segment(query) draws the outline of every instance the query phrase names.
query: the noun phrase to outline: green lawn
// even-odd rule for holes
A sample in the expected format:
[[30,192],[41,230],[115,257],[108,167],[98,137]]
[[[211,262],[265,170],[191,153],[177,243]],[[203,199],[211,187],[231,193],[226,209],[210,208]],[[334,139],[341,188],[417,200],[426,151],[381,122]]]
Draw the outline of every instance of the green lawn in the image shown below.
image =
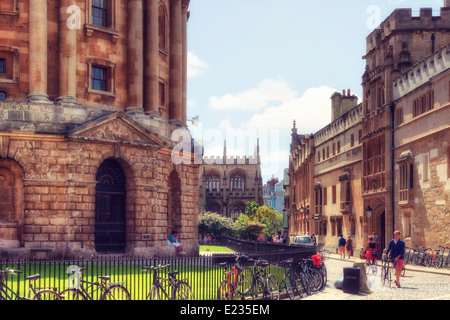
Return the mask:
[[200,252],[204,251],[209,252],[218,252],[233,253],[233,250],[230,249],[226,247],[220,246],[210,246],[200,245]]
[[[196,300],[215,300],[220,282],[224,279],[224,268],[219,266],[217,260],[200,258],[186,258],[186,260],[166,260],[162,259],[152,263],[164,264],[171,263],[169,267],[160,272],[162,277],[167,277],[167,272],[178,270],[177,279],[185,280],[190,284]],[[141,300],[146,299],[152,285],[153,275],[141,270],[141,265],[146,262],[123,261],[104,263],[100,261],[95,263],[83,262],[77,267],[87,267],[82,276],[82,280],[96,282],[100,275],[111,275],[111,282],[118,282],[123,284],[130,293],[133,300]],[[67,288],[69,275],[67,271],[71,264],[47,263],[33,263],[3,266],[0,269],[10,268],[23,271],[19,276],[8,276],[7,285],[22,296],[28,296],[29,281],[25,277],[36,274],[41,274],[41,280],[36,281],[35,286],[42,288],[55,288],[59,292]],[[280,282],[283,277],[284,269],[272,265],[270,271]],[[229,248],[214,246],[201,246],[201,250],[210,249],[211,252],[232,252]],[[101,293],[95,286],[87,290],[95,299],[99,299]]]

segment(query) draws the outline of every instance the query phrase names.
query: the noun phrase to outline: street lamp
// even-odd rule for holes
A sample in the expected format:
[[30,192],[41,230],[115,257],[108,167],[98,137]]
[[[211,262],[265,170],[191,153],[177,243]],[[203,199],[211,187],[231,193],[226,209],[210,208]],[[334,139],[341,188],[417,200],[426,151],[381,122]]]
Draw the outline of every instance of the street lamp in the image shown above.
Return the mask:
[[369,219],[372,215],[372,209],[369,204],[365,211],[366,213],[366,215]]

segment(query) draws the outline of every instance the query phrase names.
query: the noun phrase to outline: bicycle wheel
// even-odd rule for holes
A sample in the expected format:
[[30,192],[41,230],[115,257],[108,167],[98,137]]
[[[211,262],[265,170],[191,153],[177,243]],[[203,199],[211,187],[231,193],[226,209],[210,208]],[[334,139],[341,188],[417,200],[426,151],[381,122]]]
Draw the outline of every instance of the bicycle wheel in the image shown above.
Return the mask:
[[113,285],[106,289],[106,290],[101,297],[100,300],[131,300],[131,298],[130,294],[127,290],[126,288],[121,285]]
[[324,278],[323,280],[323,284],[321,290],[324,289],[327,283],[327,269],[325,264],[323,262],[320,271],[321,269],[322,273]]
[[266,298],[265,289],[265,285],[262,279],[258,276],[255,280],[252,290],[252,297],[253,299],[262,298]]
[[63,291],[60,294],[63,300],[86,300],[86,298],[85,296],[80,290],[76,289],[67,289]]
[[320,290],[322,287],[324,278],[322,273],[320,270],[313,268],[312,268],[308,270],[309,280],[310,287],[312,292],[316,292]]
[[388,283],[389,287],[391,287],[392,277],[392,270],[391,268],[387,266],[383,266],[382,268],[381,275],[382,284],[385,285],[386,285],[386,281]]
[[384,266],[382,266],[381,271],[381,283],[384,285],[386,281],[386,267]]
[[193,295],[191,287],[185,282],[178,282],[173,291],[173,300],[194,300],[194,295]]
[[312,295],[311,286],[309,282],[308,278],[304,272],[300,272],[299,277],[299,284],[301,284],[303,291],[307,293],[307,295]]
[[427,267],[431,267],[432,262],[432,258],[430,254],[426,254],[424,258],[424,265]]
[[435,263],[435,268],[439,269],[440,268],[441,268],[444,262],[444,257],[445,256],[441,255],[437,257]]
[[158,285],[153,284],[151,287],[150,292],[147,296],[147,300],[152,300],[156,301],[161,300],[161,295],[165,296],[165,295],[160,286]]
[[238,290],[239,294],[244,295],[246,295],[250,293],[252,289],[253,285],[253,275],[252,271],[248,267],[244,267],[238,276]]
[[412,265],[417,266],[420,264],[421,257],[417,254],[414,254],[412,257],[411,261]]
[[228,280],[223,280],[220,284],[218,290],[217,299],[220,300],[233,300],[234,292],[234,288]]
[[270,300],[279,300],[280,298],[280,291],[277,279],[273,275],[269,274],[266,279],[267,291],[268,291]]
[[286,290],[291,301],[292,300],[296,300],[296,296],[299,296],[297,287],[297,283],[295,279],[293,277],[291,270],[289,270],[289,269],[285,271],[284,277],[284,281],[286,285]]
[[43,289],[39,291],[33,296],[32,300],[62,300],[62,298],[59,294],[54,291],[50,289]]

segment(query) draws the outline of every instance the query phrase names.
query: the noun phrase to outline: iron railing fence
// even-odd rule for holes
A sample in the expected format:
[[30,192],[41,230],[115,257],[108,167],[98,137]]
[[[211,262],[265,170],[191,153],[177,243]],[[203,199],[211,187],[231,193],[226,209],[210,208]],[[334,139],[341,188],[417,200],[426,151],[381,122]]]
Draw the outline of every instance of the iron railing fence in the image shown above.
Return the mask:
[[[146,299],[152,284],[153,277],[151,273],[142,271],[141,266],[169,265],[171,266],[160,271],[162,276],[167,277],[168,271],[179,270],[178,279],[185,279],[190,284],[196,300],[217,300],[217,290],[220,283],[224,278],[224,268],[218,265],[222,262],[228,262],[231,267],[235,261],[235,256],[231,254],[214,254],[207,256],[192,257],[188,256],[148,258],[140,257],[114,256],[101,256],[88,259],[42,260],[0,260],[0,270],[10,269],[21,270],[20,274],[16,276],[9,276],[5,283],[21,296],[27,296],[29,283],[26,277],[37,274],[41,275],[40,279],[36,281],[35,286],[41,288],[52,288],[58,292],[65,290],[69,285],[74,283],[74,275],[69,272],[75,268],[86,268],[82,275],[82,279],[91,282],[96,282],[99,276],[110,276],[113,283],[122,283],[130,293],[132,300],[142,300]],[[277,262],[291,258],[298,259],[310,256],[316,252],[314,248],[303,248],[278,245],[274,246],[258,245],[251,244],[227,238],[227,246],[256,260],[261,259],[267,260],[269,264],[267,272],[275,275],[281,283],[284,272],[283,268],[277,266]],[[88,287],[87,291],[95,299],[99,299],[101,292],[96,291],[96,287]],[[246,265],[252,265],[251,261]]]

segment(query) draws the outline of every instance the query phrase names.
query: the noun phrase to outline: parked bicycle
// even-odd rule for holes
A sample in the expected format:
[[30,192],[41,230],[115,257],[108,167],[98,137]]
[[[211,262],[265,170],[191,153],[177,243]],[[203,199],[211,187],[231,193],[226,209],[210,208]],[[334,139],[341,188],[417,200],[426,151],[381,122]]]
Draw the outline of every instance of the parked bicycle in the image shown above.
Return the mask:
[[[436,259],[435,267],[438,268],[444,267],[444,266],[448,269],[450,269],[450,248],[448,247],[443,247],[441,246],[439,247],[444,249],[442,252]],[[446,257],[445,255],[445,250],[448,249],[449,249],[447,255]]]
[[309,295],[320,290],[322,288],[323,280],[323,275],[320,270],[312,268],[312,259],[308,258],[299,260],[295,267],[295,272],[298,273],[303,290],[305,292]]
[[142,266],[141,268],[143,272],[153,271],[153,283],[149,294],[147,297],[148,300],[194,300],[194,296],[191,288],[186,279],[179,280],[175,277],[180,273],[176,270],[168,272],[168,278],[161,277],[158,273],[162,270],[170,266],[169,264],[162,266],[161,265],[155,266]]
[[415,254],[413,256],[412,264],[416,266],[420,266],[425,265],[425,263],[428,259],[428,255],[427,250],[429,249],[425,247],[421,247],[417,249]]
[[405,254],[404,256],[405,260],[404,264],[406,265],[410,263],[412,263],[413,257],[416,253],[416,250],[412,248],[408,247],[406,247],[405,250]]
[[119,282],[113,283],[109,283],[112,277],[108,276],[100,276],[97,278],[101,281],[92,282],[88,281],[82,279],[82,273],[88,268],[78,268],[70,270],[69,274],[76,276],[79,280],[77,285],[75,287],[66,289],[60,293],[64,300],[94,300],[94,293],[99,292],[100,294],[100,300],[131,300],[130,294],[126,288]]
[[[234,266],[230,269],[225,269],[225,278],[220,284],[218,290],[218,300],[227,300],[240,299],[244,300],[246,296],[250,294],[251,298],[253,298],[251,294],[253,287],[253,274],[251,270],[247,267],[241,266],[241,262],[246,261],[253,261],[245,255],[236,254],[235,257],[236,257]],[[227,267],[228,262],[218,264],[222,267]]]
[[62,300],[61,296],[54,289],[42,288],[44,289],[36,288],[34,284],[39,278],[40,280],[40,275],[38,274],[27,277],[26,279],[30,281],[29,288],[28,297],[22,297],[5,283],[9,275],[17,275],[22,272],[19,270],[8,269],[0,271],[0,300]]
[[322,273],[324,278],[323,283],[322,289],[326,286],[327,282],[327,270],[326,265],[324,261],[329,258],[330,254],[330,251],[323,249],[325,250],[319,251],[318,252],[318,253],[321,257],[320,265],[318,266]]
[[290,300],[300,300],[303,296],[303,287],[300,279],[298,273],[294,272],[292,267],[293,265],[293,259],[289,259],[281,261],[276,264],[283,267],[285,272],[281,283],[279,288],[284,288],[288,294]]
[[267,273],[267,268],[269,267],[269,263],[265,260],[258,259],[255,262],[253,269],[253,298],[257,298],[261,297],[265,299],[269,298],[271,300],[279,300],[280,294],[278,282],[274,275]]

